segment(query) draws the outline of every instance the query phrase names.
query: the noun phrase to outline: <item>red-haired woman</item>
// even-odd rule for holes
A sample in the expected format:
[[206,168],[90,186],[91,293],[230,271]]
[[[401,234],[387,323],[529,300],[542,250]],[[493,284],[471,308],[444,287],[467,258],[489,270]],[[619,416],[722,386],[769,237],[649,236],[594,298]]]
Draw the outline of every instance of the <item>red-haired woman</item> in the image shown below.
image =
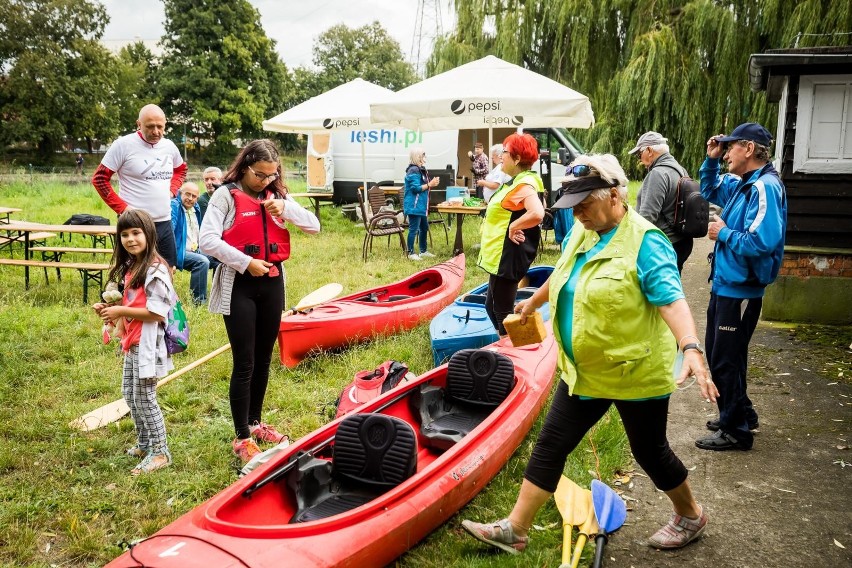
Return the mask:
[[531,166],[538,158],[538,146],[535,138],[528,134],[511,134],[503,142],[502,171],[513,178],[497,189],[489,201],[481,228],[481,248],[477,265],[490,274],[485,305],[489,317],[501,337],[507,335],[502,320],[512,312],[519,281],[525,276],[536,255],[541,236],[540,225],[545,213],[541,197],[544,188],[540,176],[531,170]]

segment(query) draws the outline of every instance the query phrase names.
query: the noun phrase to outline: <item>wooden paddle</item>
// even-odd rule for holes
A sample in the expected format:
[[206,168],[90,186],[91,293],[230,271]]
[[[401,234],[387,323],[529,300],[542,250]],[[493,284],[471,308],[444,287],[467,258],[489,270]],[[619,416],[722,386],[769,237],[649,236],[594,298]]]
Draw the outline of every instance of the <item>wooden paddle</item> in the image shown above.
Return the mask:
[[571,557],[571,534],[574,526],[585,522],[590,512],[594,515],[591,500],[591,492],[580,487],[566,476],[562,475],[554,495],[554,500],[563,519],[563,534],[562,563],[559,568],[568,568]]
[[329,301],[339,295],[343,289],[342,285],[338,283],[330,283],[314,291],[302,298],[296,306],[285,312],[285,315],[294,314],[322,304]]
[[[88,431],[96,429],[118,420],[129,413],[129,408],[125,400],[121,398],[84,415],[70,422],[68,426],[84,431]],[[230,349],[230,343],[221,347],[165,377],[156,383],[157,388],[177,378],[201,365]]]

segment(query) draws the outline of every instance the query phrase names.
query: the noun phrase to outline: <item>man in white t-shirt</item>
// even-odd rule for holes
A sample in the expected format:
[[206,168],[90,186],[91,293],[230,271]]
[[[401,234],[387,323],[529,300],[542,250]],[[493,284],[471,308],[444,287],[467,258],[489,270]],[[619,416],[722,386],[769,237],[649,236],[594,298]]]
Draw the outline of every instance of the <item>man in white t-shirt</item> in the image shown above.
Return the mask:
[[[119,138],[110,146],[92,178],[92,183],[105,203],[119,215],[128,207],[144,210],[152,216],[158,232],[157,250],[171,266],[176,266],[177,260],[174,236],[171,224],[170,200],[176,196],[185,179],[187,167],[174,143],[164,137],[166,119],[163,111],[157,105],[149,104],[141,108],[137,122],[137,131]],[[110,183],[111,176],[117,173],[119,181],[119,195],[114,191]]]

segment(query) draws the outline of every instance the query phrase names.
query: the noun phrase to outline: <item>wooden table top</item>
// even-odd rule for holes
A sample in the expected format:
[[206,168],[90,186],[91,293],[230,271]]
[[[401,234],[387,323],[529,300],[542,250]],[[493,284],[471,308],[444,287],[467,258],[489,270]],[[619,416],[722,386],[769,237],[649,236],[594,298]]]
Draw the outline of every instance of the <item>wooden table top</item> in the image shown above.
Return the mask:
[[4,207],[0,206],[0,215],[5,215],[7,214],[21,212],[22,210],[23,209],[12,207]]
[[303,193],[289,193],[290,196],[295,198],[299,197],[310,198],[324,198],[333,199],[333,192],[305,192]]
[[56,225],[19,221],[12,221],[3,225],[1,230],[6,231],[33,232],[51,232],[60,233],[62,232],[89,235],[93,235],[116,234],[116,226],[112,225]]
[[444,213],[476,214],[478,214],[486,209],[486,205],[480,206],[469,206],[450,204],[438,204],[436,207],[439,212]]

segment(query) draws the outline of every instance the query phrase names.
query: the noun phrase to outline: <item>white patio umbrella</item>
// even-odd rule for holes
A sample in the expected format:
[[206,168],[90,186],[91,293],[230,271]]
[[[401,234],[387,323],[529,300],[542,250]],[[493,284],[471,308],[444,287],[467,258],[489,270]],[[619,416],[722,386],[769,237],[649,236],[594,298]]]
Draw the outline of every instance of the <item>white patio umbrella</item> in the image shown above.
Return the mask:
[[[377,126],[388,126],[371,120],[369,105],[374,102],[383,102],[393,95],[393,91],[358,78],[338,86],[322,94],[316,96],[262,123],[263,130],[285,133],[300,133],[307,134],[340,130],[360,130]],[[361,147],[364,182],[365,200],[367,185],[365,146],[362,139]]]
[[489,148],[492,127],[549,127],[590,128],[594,123],[594,117],[588,97],[542,75],[490,55],[427,79],[399,91],[384,101],[374,101],[370,106],[372,120],[424,131],[436,130],[489,128]]

